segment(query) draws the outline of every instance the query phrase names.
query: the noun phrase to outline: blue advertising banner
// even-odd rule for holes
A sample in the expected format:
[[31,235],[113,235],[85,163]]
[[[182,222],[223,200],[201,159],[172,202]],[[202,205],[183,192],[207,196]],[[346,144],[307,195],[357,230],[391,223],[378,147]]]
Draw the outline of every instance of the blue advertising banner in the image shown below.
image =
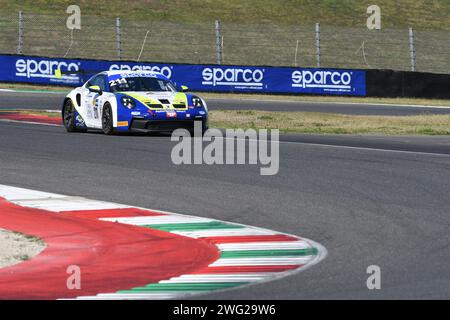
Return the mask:
[[[366,72],[358,70],[276,67],[234,66],[172,64],[75,59],[52,58],[28,56],[8,55],[0,55],[0,81],[9,82],[19,82],[52,85],[78,86],[84,83],[95,73],[108,70],[139,70],[160,72],[170,79],[178,86],[185,85],[195,91],[236,92],[249,92],[270,93],[340,95],[366,96]],[[73,72],[73,74],[67,73],[58,78],[54,72],[59,69],[65,72]]]

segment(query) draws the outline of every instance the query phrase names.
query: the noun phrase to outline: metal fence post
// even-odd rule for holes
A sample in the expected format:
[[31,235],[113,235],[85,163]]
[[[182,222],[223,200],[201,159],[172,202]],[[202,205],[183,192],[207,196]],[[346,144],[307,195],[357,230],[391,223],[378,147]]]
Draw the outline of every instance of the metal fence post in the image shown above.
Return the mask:
[[299,44],[300,40],[297,40],[296,43],[295,55],[294,60],[294,66],[297,67],[298,67],[297,58],[298,54]]
[[21,11],[19,11],[18,22],[18,39],[17,54],[23,54],[23,37],[24,25],[23,12]]
[[117,56],[120,61],[122,58],[122,52],[121,33],[121,22],[120,17],[117,17],[116,20],[116,42]]
[[320,34],[320,23],[316,23],[315,31],[316,35],[316,53],[317,67],[320,68],[321,66],[321,46],[320,41],[321,43]]
[[410,53],[411,67],[411,71],[415,72],[416,70],[416,56],[415,41],[415,37],[414,30],[411,28],[409,28],[409,47]]
[[215,26],[216,44],[216,52],[217,64],[221,65],[222,64],[223,54],[223,49],[222,45],[223,45],[222,41],[221,28],[221,24],[219,20],[216,20],[215,22]]

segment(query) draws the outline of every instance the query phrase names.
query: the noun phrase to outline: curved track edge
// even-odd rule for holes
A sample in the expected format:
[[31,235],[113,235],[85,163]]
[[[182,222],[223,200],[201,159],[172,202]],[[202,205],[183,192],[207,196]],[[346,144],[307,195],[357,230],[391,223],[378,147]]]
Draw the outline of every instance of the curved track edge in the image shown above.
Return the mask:
[[[99,285],[87,291],[74,292],[64,295],[60,291],[48,296],[15,296],[1,291],[13,270],[0,270],[0,299],[10,296],[14,299],[23,298],[81,299],[86,300],[176,299],[223,290],[230,290],[271,281],[300,272],[316,264],[326,257],[327,250],[317,242],[293,235],[267,229],[202,217],[186,215],[76,197],[30,190],[0,185],[0,196],[13,206],[27,210],[27,214],[23,213],[20,217],[21,221],[29,219],[30,213],[44,219],[48,217],[53,220],[63,219],[65,223],[77,225],[86,224],[88,230],[93,231],[91,237],[99,236],[94,232],[105,232],[113,227],[114,234],[120,235],[134,233],[138,236],[168,241],[170,245],[162,252],[158,252],[159,244],[137,240],[142,245],[133,251],[140,250],[139,264],[133,264],[132,259],[126,262],[131,266],[121,265],[121,273],[107,273],[108,267],[104,275],[108,280],[108,284],[115,283],[113,287],[103,284],[100,278],[96,278]],[[123,253],[126,247],[115,247],[122,257],[104,261],[103,267],[126,260],[128,252]],[[16,267],[26,273],[27,267],[45,257],[42,253],[33,259]],[[94,255],[97,251],[89,251],[89,243],[81,248],[91,253],[88,260],[93,258],[91,268],[98,271]],[[159,263],[158,267],[168,269],[156,276],[149,271],[155,272],[154,263]],[[34,221],[34,234],[39,228],[39,221]],[[121,281],[114,276],[123,277],[128,281]],[[71,258],[70,254],[65,256],[67,261]],[[39,281],[46,283],[43,276]],[[139,280],[133,279],[133,273]],[[60,238],[66,236],[60,233]],[[6,224],[3,219],[1,224]]]

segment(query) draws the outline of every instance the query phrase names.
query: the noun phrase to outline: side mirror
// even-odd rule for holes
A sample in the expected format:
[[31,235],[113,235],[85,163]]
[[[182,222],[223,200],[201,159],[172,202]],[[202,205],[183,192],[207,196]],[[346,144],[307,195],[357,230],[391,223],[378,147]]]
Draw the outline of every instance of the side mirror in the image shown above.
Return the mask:
[[183,85],[181,86],[182,92],[186,92],[189,91],[189,88],[186,86]]
[[100,95],[102,95],[102,91],[100,87],[97,85],[93,85],[95,86],[89,86],[88,89],[90,92],[97,93]]

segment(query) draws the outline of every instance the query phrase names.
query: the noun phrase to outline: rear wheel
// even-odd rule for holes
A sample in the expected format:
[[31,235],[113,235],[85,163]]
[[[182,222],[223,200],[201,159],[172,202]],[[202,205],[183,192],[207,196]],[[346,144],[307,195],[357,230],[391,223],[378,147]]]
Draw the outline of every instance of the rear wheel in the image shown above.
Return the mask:
[[113,120],[113,116],[112,109],[109,103],[106,103],[103,109],[102,116],[102,129],[105,135],[110,135],[114,133]]
[[75,122],[75,109],[71,100],[67,99],[64,104],[62,112],[63,123],[68,133],[69,132],[76,132],[77,130]]

